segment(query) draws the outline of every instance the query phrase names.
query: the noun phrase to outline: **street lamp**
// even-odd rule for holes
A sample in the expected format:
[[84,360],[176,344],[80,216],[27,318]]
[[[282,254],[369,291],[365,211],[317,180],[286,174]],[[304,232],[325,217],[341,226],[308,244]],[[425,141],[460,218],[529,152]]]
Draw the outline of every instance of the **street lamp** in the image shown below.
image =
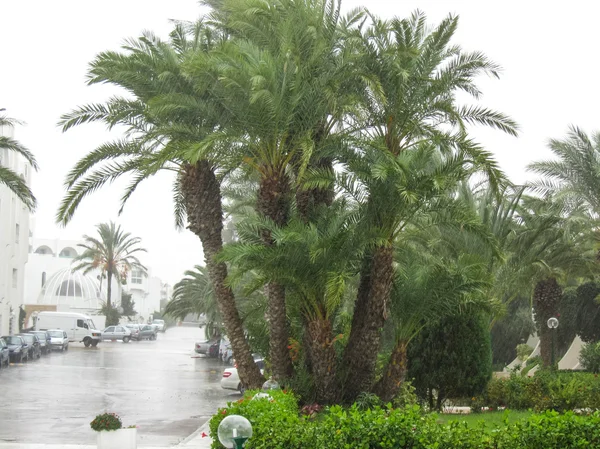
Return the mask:
[[552,349],[551,360],[551,365],[554,370],[555,364],[555,341],[556,329],[558,328],[559,322],[557,318],[556,317],[552,317],[547,320],[547,325],[550,330],[551,328],[552,338],[552,344],[551,351]]
[[218,438],[222,445],[230,449],[243,449],[246,442],[252,435],[252,425],[247,419],[239,415],[230,415],[222,420],[218,428]]

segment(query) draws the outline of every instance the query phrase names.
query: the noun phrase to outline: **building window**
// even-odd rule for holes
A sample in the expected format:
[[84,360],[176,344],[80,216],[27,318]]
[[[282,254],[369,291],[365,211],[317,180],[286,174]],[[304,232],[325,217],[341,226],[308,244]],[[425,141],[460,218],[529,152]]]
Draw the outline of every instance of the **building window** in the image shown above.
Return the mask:
[[44,287],[46,282],[46,272],[44,272],[42,273],[41,282],[41,286]]
[[63,281],[57,290],[56,293],[57,296],[82,297],[83,296],[82,289],[81,285],[77,282],[71,280],[67,280]]
[[18,280],[18,270],[15,268],[13,268],[12,273],[12,288],[17,288]]
[[70,247],[66,247],[59,253],[59,257],[64,258],[73,258],[77,257],[77,253],[74,249]]
[[15,224],[15,243],[17,243],[18,245],[19,241],[20,228],[19,224]]
[[137,269],[133,269],[131,273],[131,283],[134,284],[142,284],[143,274],[142,270]]

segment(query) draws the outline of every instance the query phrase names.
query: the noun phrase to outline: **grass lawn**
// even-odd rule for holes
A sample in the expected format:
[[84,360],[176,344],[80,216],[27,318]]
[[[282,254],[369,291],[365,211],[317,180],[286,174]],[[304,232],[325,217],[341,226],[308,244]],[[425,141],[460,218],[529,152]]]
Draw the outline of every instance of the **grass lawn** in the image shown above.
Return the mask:
[[484,422],[486,426],[491,428],[498,427],[503,427],[505,416],[508,416],[508,422],[511,423],[515,422],[521,419],[529,417],[532,413],[527,411],[499,411],[495,412],[487,412],[476,414],[459,415],[447,414],[442,414],[438,416],[438,423],[445,424],[455,421],[466,422],[469,427],[477,426],[479,422]]

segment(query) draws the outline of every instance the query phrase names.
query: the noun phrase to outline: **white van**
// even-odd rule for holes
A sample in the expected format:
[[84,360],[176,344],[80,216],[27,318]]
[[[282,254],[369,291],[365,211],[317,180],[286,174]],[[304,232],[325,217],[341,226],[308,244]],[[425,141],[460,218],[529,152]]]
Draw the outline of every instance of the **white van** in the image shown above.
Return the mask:
[[90,317],[84,314],[67,312],[52,312],[44,311],[39,313],[36,320],[35,330],[63,329],[67,334],[70,342],[83,342],[86,347],[92,346],[96,347],[101,340],[102,332],[98,330]]

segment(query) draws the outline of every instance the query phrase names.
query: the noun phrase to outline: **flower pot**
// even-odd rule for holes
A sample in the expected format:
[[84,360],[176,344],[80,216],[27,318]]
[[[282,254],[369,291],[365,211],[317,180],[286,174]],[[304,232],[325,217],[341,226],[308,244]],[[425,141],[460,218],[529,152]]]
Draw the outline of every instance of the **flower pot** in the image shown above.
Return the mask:
[[98,449],[137,449],[137,428],[126,428],[112,431],[101,431],[97,432],[97,445]]

